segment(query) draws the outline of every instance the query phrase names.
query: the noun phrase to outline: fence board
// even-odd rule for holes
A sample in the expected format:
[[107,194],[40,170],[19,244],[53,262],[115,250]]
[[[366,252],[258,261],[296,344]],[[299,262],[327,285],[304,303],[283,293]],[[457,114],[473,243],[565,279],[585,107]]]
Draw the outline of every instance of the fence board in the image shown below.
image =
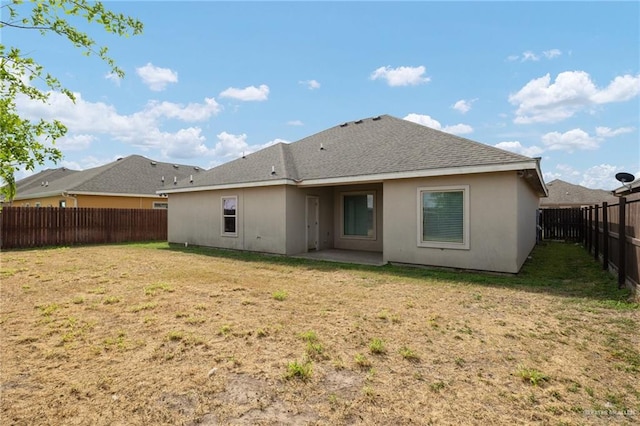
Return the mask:
[[69,245],[113,243],[141,241],[167,241],[167,209],[104,209],[100,208],[18,207],[3,207],[0,211],[0,249]]

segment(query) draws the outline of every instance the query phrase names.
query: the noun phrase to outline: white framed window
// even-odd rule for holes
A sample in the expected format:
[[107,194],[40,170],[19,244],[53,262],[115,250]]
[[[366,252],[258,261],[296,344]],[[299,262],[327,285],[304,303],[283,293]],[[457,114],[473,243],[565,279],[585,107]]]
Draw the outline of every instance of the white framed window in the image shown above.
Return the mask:
[[459,186],[427,187],[418,188],[418,227],[417,246],[422,247],[427,247],[457,249],[469,249],[469,186],[464,184]]
[[341,212],[342,216],[341,225],[341,238],[366,239],[376,240],[376,200],[375,191],[362,191],[360,192],[346,192],[341,194]]
[[153,202],[153,209],[168,209],[168,202]]
[[238,216],[237,203],[237,196],[230,196],[221,198],[222,212],[222,221],[221,228],[223,236],[237,236],[237,220]]

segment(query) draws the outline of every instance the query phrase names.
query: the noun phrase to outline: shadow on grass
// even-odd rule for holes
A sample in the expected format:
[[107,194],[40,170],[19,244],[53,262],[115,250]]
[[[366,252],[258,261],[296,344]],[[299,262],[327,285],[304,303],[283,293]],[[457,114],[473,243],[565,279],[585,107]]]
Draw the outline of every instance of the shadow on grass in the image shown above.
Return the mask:
[[580,245],[553,242],[537,245],[518,275],[495,274],[446,269],[392,265],[372,266],[303,259],[284,256],[192,246],[186,247],[176,244],[153,245],[152,247],[174,251],[253,263],[257,265],[270,264],[292,266],[323,271],[352,270],[405,278],[432,280],[454,284],[475,284],[486,286],[517,289],[535,293],[544,293],[565,297],[590,299],[597,301],[604,307],[620,309],[638,309],[639,304],[630,301],[631,293],[628,289],[619,290],[615,279],[590,257]]

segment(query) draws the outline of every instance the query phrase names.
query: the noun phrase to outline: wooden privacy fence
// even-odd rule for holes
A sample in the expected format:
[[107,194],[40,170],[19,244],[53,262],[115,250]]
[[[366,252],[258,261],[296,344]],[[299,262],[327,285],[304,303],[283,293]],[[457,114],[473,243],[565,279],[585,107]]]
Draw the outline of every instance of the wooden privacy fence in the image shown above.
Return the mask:
[[640,282],[640,200],[627,201],[625,197],[621,197],[619,203],[611,204],[604,202],[600,205],[591,206],[583,209],[583,221],[585,228],[585,236],[583,243],[586,249],[593,254],[594,258],[602,261],[603,269],[614,269],[618,271],[618,284],[621,289],[627,280],[637,288]]
[[143,241],[167,241],[167,209],[112,209],[106,208],[4,207],[0,211],[0,249],[69,245],[113,243]]
[[619,203],[609,204],[605,201],[600,205],[578,208],[541,209],[539,217],[540,237],[544,240],[561,240],[579,242],[593,255],[595,260],[602,262],[603,269],[617,271],[619,288],[623,287],[627,281],[637,288],[640,281],[640,200],[627,201],[625,197],[621,197]]
[[579,208],[554,208],[550,209],[544,209],[540,210],[539,224],[541,228],[542,239],[547,240],[561,240],[581,242],[583,239],[584,230],[583,221],[583,211]]

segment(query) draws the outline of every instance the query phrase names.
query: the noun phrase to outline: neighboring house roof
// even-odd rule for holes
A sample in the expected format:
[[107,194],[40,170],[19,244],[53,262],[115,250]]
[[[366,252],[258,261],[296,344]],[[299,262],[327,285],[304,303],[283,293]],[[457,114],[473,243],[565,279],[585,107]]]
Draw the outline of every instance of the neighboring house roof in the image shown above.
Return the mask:
[[537,159],[529,158],[388,115],[375,117],[341,124],[290,144],[279,143],[214,168],[194,178],[193,182],[183,181],[165,192],[184,192],[232,187],[284,184],[307,186],[376,181],[388,179],[512,170],[523,170],[523,175],[542,196],[546,193]]
[[576,206],[577,207],[589,205],[600,204],[605,201],[610,202],[615,202],[616,198],[612,196],[611,192],[603,190],[586,188],[586,187],[569,183],[558,179],[547,183],[547,187],[549,192],[549,198],[541,199],[540,204],[541,207]]
[[622,186],[618,188],[613,191],[613,194],[617,196],[627,196],[633,194],[640,193],[640,179],[638,179],[625,186]]
[[47,186],[42,185],[43,178],[36,179],[37,185],[28,184],[23,189],[18,185],[18,191],[15,200],[28,199],[39,197],[55,196],[64,193],[75,195],[83,194],[88,195],[97,195],[140,196],[157,197],[156,191],[175,186],[173,182],[183,179],[189,180],[190,176],[201,174],[203,170],[195,166],[158,162],[139,155],[131,155],[105,165],[69,174],[54,180],[49,179]]
[[[43,191],[51,183],[57,180],[78,172],[77,170],[73,170],[63,167],[59,168],[53,169],[47,169],[22,179],[16,182],[16,194],[20,194],[25,191],[40,187]],[[0,199],[4,200],[4,195],[0,195]]]

